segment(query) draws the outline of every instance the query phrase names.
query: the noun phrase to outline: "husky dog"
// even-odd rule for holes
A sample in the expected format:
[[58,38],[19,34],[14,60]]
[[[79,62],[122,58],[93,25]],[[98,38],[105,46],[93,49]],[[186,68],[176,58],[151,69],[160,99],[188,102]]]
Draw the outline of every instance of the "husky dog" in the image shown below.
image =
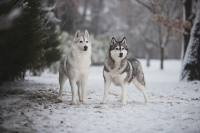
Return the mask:
[[103,101],[100,103],[105,104],[106,104],[108,95],[108,92],[111,82],[116,86],[120,86],[122,89],[122,94],[120,99],[118,100],[121,101],[122,106],[126,105],[127,89],[128,84],[132,82],[133,82],[136,87],[143,92],[144,98],[145,98],[145,102],[148,103],[149,102],[146,91],[145,86],[144,76],[141,64],[139,61],[133,58],[134,59],[127,59],[128,51],[128,49],[125,36],[122,40],[123,41],[116,41],[114,37],[113,37],[111,41],[110,47],[105,60],[104,65],[103,73],[104,79],[104,94]]
[[69,55],[67,56],[62,57],[61,62],[60,60],[59,75],[59,80],[60,88],[58,96],[58,99],[61,100],[62,98],[63,85],[68,78],[70,83],[72,94],[72,103],[70,103],[76,105],[76,84],[78,87],[78,91],[79,101],[83,103],[83,104],[87,104],[85,93],[86,93],[86,85],[89,72],[89,68],[91,64],[91,45],[88,31],[86,30],[84,35],[80,35],[80,31],[78,30],[76,33],[71,47],[71,51]]

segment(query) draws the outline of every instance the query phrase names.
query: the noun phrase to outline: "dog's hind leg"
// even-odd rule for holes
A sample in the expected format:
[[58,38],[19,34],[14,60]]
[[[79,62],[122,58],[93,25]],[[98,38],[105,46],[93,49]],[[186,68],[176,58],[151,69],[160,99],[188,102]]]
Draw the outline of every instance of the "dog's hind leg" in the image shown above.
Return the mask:
[[77,83],[78,91],[79,101],[82,102],[83,101],[82,99],[82,95],[81,91],[82,93],[81,88],[81,81],[78,81]]
[[139,82],[138,81],[136,76],[132,81],[137,88],[141,91],[142,91],[145,99],[145,103],[149,103],[149,101],[146,91],[145,85],[141,85],[143,84]]
[[58,96],[58,98],[56,99],[61,100],[62,100],[62,98],[63,86],[65,82],[67,79],[67,78],[63,73],[59,73],[59,80],[60,88]]
[[122,94],[118,100],[120,103],[122,99],[122,98]]

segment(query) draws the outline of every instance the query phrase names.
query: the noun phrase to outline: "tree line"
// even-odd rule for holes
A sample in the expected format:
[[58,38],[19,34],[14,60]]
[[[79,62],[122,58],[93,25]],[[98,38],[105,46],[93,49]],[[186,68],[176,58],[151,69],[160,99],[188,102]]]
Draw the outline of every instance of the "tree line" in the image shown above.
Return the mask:
[[[172,58],[182,58],[183,63],[180,78],[182,80],[186,78],[190,80],[199,80],[200,76],[199,67],[199,44],[198,19],[198,8],[196,0],[161,0],[157,1],[153,0],[127,0],[123,1],[119,0],[113,0],[109,1],[103,0],[39,0],[35,1],[31,0],[18,0],[12,1],[8,0],[0,1],[0,84],[4,81],[11,81],[17,79],[23,79],[27,70],[29,70],[35,75],[51,65],[60,59],[62,54],[70,49],[69,39],[72,40],[74,34],[77,29],[83,30],[87,29],[92,34],[91,38],[93,42],[93,50],[92,61],[96,64],[101,64],[106,54],[107,47],[109,46],[110,38],[114,35],[117,39],[121,39],[121,36],[126,36],[129,48],[129,57],[142,58],[146,57],[147,61],[147,66],[150,66],[150,58],[160,58],[160,68],[164,70],[164,59],[173,54]],[[189,46],[192,39],[194,40],[193,46]],[[189,72],[194,78],[188,78]],[[192,65],[185,65],[189,62],[192,62]],[[192,28],[195,28],[192,33],[191,30]],[[181,48],[181,41],[182,39],[182,51]],[[68,38],[67,41],[63,38]],[[190,36],[193,36],[191,40]],[[186,52],[190,50],[192,52]]]

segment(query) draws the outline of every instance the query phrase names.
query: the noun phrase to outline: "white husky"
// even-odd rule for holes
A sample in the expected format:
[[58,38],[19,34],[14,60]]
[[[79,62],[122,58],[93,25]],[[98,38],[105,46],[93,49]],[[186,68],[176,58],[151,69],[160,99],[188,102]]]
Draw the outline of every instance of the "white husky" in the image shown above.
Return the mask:
[[88,31],[86,30],[84,35],[80,35],[80,31],[78,30],[75,35],[71,48],[71,51],[69,55],[62,58],[60,62],[59,74],[59,78],[60,90],[58,95],[58,99],[61,100],[62,98],[63,85],[68,78],[70,83],[72,94],[72,103],[70,104],[76,104],[76,86],[77,84],[78,88],[79,101],[83,103],[83,104],[87,104],[85,93],[86,93],[86,88],[87,80],[89,72],[89,68],[91,64],[91,45]]

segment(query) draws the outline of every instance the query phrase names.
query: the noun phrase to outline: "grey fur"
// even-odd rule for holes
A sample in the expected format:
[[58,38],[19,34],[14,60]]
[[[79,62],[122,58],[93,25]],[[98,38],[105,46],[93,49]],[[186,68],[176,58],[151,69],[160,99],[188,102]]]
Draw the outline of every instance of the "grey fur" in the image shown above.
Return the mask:
[[[127,77],[124,80],[124,82],[126,82],[130,83],[134,77],[136,77],[138,81],[139,82],[143,85],[145,85],[144,75],[143,72],[141,63],[136,59],[134,58],[130,58],[132,59],[124,59],[123,62],[125,63],[121,63],[119,68],[118,69],[120,74],[127,73]],[[113,62],[112,64],[112,59],[108,57],[107,59],[106,57],[106,60],[104,64],[104,71],[109,72],[115,67],[114,64]],[[129,64],[128,62],[132,63],[131,64],[131,66]],[[132,67],[132,71],[131,72],[131,68],[129,67]],[[124,69],[121,69],[122,68]],[[105,77],[104,78],[105,80]]]
[[138,89],[142,91],[145,99],[146,104],[147,103],[149,102],[148,97],[146,92],[144,76],[141,63],[137,60],[133,58],[131,59],[127,59],[128,52],[128,48],[126,43],[126,39],[124,38],[123,37],[122,41],[117,41],[113,38],[112,38],[109,50],[108,50],[106,59],[105,59],[103,72],[104,82],[104,95],[102,103],[105,104],[107,101],[108,95],[108,91],[111,83],[112,83],[116,86],[120,86],[122,89],[122,95],[120,99],[121,103],[122,106],[126,105],[127,89],[127,85],[132,82]]
[[113,50],[118,46],[120,46],[120,50],[121,50],[121,46],[123,46],[128,52],[128,48],[127,45],[123,44],[122,41],[117,41],[119,42],[115,41],[117,42],[113,45],[110,45],[110,47],[109,51]]
[[[126,82],[130,83],[134,77],[136,77],[138,81],[139,82],[143,85],[145,85],[144,75],[143,72],[141,63],[136,59],[135,58],[127,59],[127,54],[126,57],[122,60],[119,69],[118,67],[120,73],[122,74],[126,72],[127,73],[127,77],[124,80],[124,82]],[[116,40],[116,43],[110,46],[110,48],[107,54],[107,56],[104,63],[104,71],[108,72],[115,67],[115,62],[111,56],[110,52],[116,48],[118,46],[120,46],[120,49],[122,45],[128,52],[128,47],[122,43],[122,41],[117,42]],[[131,64],[131,67],[130,64],[128,62],[132,63]],[[131,68],[132,66],[132,70],[131,72]],[[123,68],[125,69],[122,69]],[[104,78],[105,80],[105,77]]]
[[143,85],[145,86],[145,83],[144,76],[141,63],[136,59],[134,58],[130,58],[132,59],[128,59],[128,60],[131,64],[133,67],[134,71],[132,72],[134,72],[132,77],[136,77],[138,81],[139,82]]

